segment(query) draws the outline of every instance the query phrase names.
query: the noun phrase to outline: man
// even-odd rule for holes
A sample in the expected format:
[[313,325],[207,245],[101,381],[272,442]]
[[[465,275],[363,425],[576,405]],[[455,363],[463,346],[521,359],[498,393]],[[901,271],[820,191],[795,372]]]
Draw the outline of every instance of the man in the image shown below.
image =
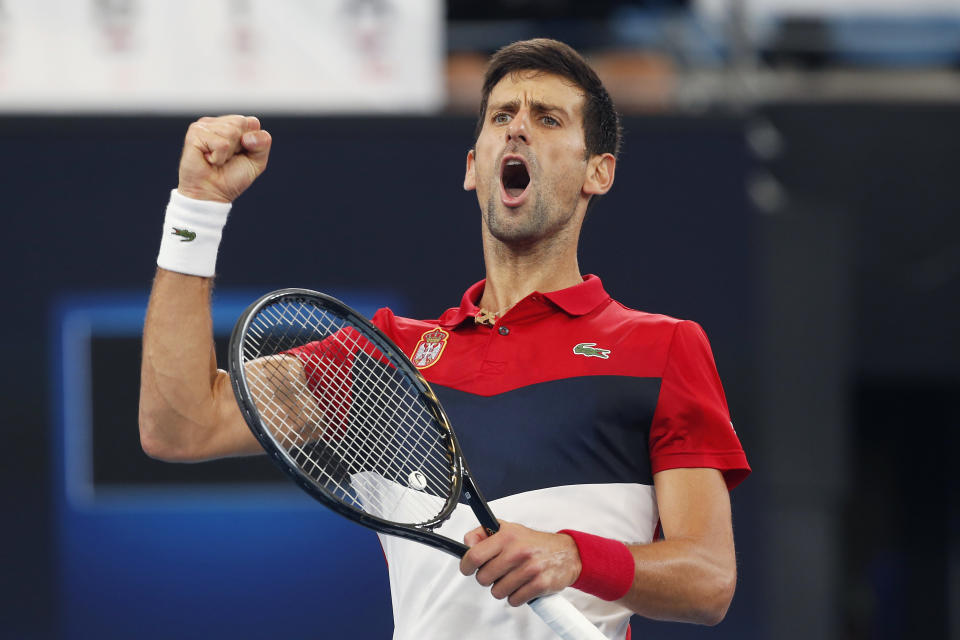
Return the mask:
[[[455,425],[479,485],[504,523],[499,533],[489,537],[459,510],[440,532],[463,537],[469,548],[458,569],[475,580],[457,579],[455,560],[409,541],[381,536],[390,571],[396,638],[549,638],[551,633],[523,604],[533,598],[561,590],[611,638],[628,637],[631,612],[658,619],[714,624],[723,619],[735,589],[736,568],[728,491],[750,472],[733,429],[707,340],[695,323],[630,310],[610,299],[596,276],[581,277],[576,254],[580,229],[589,203],[612,188],[620,139],[620,124],[606,90],[579,54],[559,42],[541,39],[511,44],[493,56],[486,75],[474,148],[467,153],[464,189],[476,191],[481,210],[486,279],[468,288],[460,305],[427,322],[401,318],[382,308],[372,319],[414,362],[430,381]],[[227,374],[216,369],[208,302],[218,241],[229,205],[265,168],[272,139],[254,117],[228,116],[198,120],[188,130],[180,168],[180,184],[171,198],[144,335],[140,422],[143,450],[158,458],[187,461],[261,452],[235,405]]]

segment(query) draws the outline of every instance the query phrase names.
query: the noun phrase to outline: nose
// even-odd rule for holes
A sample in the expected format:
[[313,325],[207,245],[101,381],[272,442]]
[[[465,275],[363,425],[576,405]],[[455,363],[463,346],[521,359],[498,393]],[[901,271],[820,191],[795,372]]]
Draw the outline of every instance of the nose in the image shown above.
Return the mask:
[[529,145],[529,112],[525,109],[521,109],[510,122],[506,129],[505,133],[507,142],[517,141]]

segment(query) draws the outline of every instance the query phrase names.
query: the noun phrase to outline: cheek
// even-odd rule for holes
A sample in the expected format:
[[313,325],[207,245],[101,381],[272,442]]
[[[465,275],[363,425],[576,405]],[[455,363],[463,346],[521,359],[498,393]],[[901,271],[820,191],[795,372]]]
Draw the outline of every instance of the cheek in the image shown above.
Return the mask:
[[568,155],[558,159],[557,163],[553,165],[555,169],[549,173],[549,177],[547,181],[551,183],[551,187],[560,192],[579,192],[584,182],[585,176],[585,164],[582,162],[578,162]]
[[577,140],[576,142],[569,145],[567,153],[567,167],[568,171],[571,175],[576,177],[578,187],[582,185],[585,180],[588,166],[588,162],[582,140]]
[[494,178],[489,170],[482,164],[478,164],[476,168],[476,190],[479,196],[483,196],[490,191]]
[[492,179],[497,177],[493,169],[494,161],[494,155],[487,144],[483,144],[482,140],[478,140],[476,147],[475,164],[475,169],[478,186],[484,184]]

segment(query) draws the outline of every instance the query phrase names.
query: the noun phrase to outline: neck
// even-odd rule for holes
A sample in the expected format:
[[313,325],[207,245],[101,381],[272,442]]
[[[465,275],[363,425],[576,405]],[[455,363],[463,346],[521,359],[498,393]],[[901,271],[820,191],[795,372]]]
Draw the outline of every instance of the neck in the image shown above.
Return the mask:
[[535,291],[550,292],[576,285],[582,282],[576,255],[576,242],[570,243],[555,239],[563,247],[557,247],[554,242],[542,242],[530,247],[511,247],[495,239],[485,230],[483,236],[486,267],[486,283],[479,305],[483,309],[502,315],[518,302]]

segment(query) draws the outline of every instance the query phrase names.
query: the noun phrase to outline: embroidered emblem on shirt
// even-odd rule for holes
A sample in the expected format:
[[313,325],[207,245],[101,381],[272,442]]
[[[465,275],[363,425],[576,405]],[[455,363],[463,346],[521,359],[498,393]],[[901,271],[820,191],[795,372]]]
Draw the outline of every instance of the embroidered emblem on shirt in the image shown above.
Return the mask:
[[596,357],[604,359],[608,359],[611,351],[608,349],[600,348],[596,347],[596,343],[591,342],[587,343],[580,343],[573,347],[573,354],[580,355],[587,357]]
[[411,359],[414,365],[419,369],[425,369],[435,364],[441,356],[446,346],[449,333],[439,327],[423,333],[413,352]]

